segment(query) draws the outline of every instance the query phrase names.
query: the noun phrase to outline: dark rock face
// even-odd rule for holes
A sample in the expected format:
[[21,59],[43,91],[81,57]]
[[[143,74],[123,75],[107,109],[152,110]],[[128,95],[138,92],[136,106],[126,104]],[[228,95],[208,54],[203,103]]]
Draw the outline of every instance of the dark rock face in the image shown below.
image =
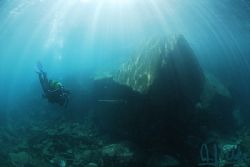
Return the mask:
[[117,75],[114,76],[114,80],[117,82],[130,87],[134,90],[144,94],[148,94],[154,96],[162,96],[163,95],[171,98],[172,99],[177,96],[185,96],[191,99],[196,100],[198,99],[202,89],[204,78],[203,73],[197,60],[192,50],[183,36],[179,35],[175,35],[167,38],[157,39],[152,39],[147,42],[146,45],[139,49],[138,53],[133,56],[127,63],[122,66]]
[[[122,66],[118,73],[114,76],[114,80],[122,85],[126,85],[136,92],[139,92],[145,96],[146,102],[143,102],[144,106],[140,108],[137,121],[144,123],[143,129],[151,129],[153,134],[142,132],[145,136],[150,135],[161,140],[162,136],[169,139],[168,135],[180,133],[176,135],[183,135],[182,133],[188,133],[186,124],[191,120],[195,110],[194,106],[199,100],[204,84],[204,74],[191,48],[183,36],[179,35],[176,35],[165,38],[157,39],[151,39],[126,63]],[[136,112],[132,111],[131,115],[135,115]]]
[[102,129],[111,133],[112,134],[120,136],[128,136],[126,135],[132,136],[138,133],[138,131],[143,129],[135,127],[141,124],[144,126],[147,123],[141,123],[141,121],[148,117],[144,117],[140,116],[144,113],[144,116],[147,112],[147,105],[145,105],[146,97],[137,92],[133,91],[131,88],[124,85],[119,84],[111,78],[96,80],[93,85],[92,97],[94,104],[94,110],[92,114],[96,124]]
[[[204,124],[200,126],[206,127],[206,129],[216,129],[221,132],[232,133],[232,129],[236,127],[236,123],[235,119],[233,115],[234,105],[233,99],[230,92],[229,91],[216,77],[211,74],[205,73],[205,81],[202,92],[200,96],[200,100],[196,105],[196,109],[197,111],[195,120],[201,122],[198,124]],[[206,133],[208,132],[207,130]]]
[[[231,103],[232,98],[230,93],[228,89],[217,79],[212,75],[206,73],[205,78],[205,82],[203,90],[201,94],[200,99],[199,107],[203,110],[214,111],[216,106],[218,107],[219,105],[217,104],[213,104],[216,103],[216,102],[221,104],[221,101],[225,101]],[[224,104],[224,108],[225,106],[227,104]],[[217,111],[218,113],[218,110]]]
[[149,95],[154,98],[158,101],[162,101],[163,105],[168,101],[172,101],[172,102],[181,100],[186,101],[189,103],[193,103],[199,99],[200,94],[202,90],[204,79],[203,73],[197,60],[192,50],[183,36],[175,36],[165,41],[164,56],[162,60],[162,65],[158,72],[158,75],[154,83],[150,88]]
[[[189,146],[185,142],[189,136],[200,134],[200,129],[204,126],[208,126],[209,130],[223,127],[218,116],[227,114],[232,111],[232,99],[228,90],[217,80],[207,76],[203,72],[194,53],[183,36],[174,35],[167,38],[157,39],[152,39],[145,44],[135,55],[130,58],[112,78],[101,79],[94,82],[93,91],[93,98],[96,103],[94,110],[94,118],[97,125],[106,132],[123,138],[127,138],[147,147],[162,149],[175,152],[180,151],[187,156],[191,155]],[[213,126],[208,125],[215,120],[218,123]],[[232,117],[229,115],[225,122],[230,122]],[[183,153],[183,149],[188,151]]]

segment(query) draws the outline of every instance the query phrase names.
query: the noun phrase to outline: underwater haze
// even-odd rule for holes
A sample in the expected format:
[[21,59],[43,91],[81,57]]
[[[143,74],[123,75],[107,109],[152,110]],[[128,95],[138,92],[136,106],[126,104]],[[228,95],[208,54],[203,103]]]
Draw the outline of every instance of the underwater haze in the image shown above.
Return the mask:
[[[52,0],[0,0],[0,139],[0,166],[7,167],[19,166],[24,167],[39,166],[47,167],[84,166],[88,167],[101,166],[154,166],[158,167],[173,166],[196,166],[213,165],[217,167],[241,163],[242,166],[249,166],[250,148],[249,136],[250,100],[250,0],[244,0]],[[51,102],[50,95],[42,89],[38,76],[44,72],[48,75],[48,79],[59,81],[70,94],[61,94]],[[181,51],[175,52],[159,49],[163,38],[169,41],[163,44]],[[158,50],[173,61],[174,66],[168,66],[167,59],[157,59]],[[240,150],[240,156],[229,160],[224,157]],[[147,62],[157,62],[162,65],[147,68]],[[210,159],[202,154],[207,151],[212,154]],[[158,72],[173,69],[173,73]],[[212,148],[218,145],[219,154]],[[139,79],[145,75],[148,82]],[[37,62],[41,63],[42,69],[37,68]],[[179,57],[172,60],[171,56]],[[173,35],[182,37],[172,38]],[[223,163],[218,161],[224,159]]]
[[[242,94],[249,89],[245,81],[249,80],[248,72],[249,58],[249,42],[250,34],[249,11],[250,5],[248,1],[232,1],[228,0],[218,1],[187,1],[169,0],[165,1],[159,0],[155,1],[109,0],[91,0],[49,1],[45,0],[35,1],[15,1],[1,0],[1,19],[1,38],[1,90],[4,99],[10,94],[15,91],[14,96],[26,90],[36,79],[34,75],[34,67],[37,61],[41,61],[50,73],[60,79],[68,75],[80,75],[86,72],[95,73],[109,71],[120,65],[133,51],[136,46],[146,38],[156,35],[162,36],[166,34],[183,34],[192,46],[200,62],[203,66],[220,74],[229,82],[238,82],[237,88],[244,86],[245,90],[242,90]],[[19,84],[22,89],[18,88]]]

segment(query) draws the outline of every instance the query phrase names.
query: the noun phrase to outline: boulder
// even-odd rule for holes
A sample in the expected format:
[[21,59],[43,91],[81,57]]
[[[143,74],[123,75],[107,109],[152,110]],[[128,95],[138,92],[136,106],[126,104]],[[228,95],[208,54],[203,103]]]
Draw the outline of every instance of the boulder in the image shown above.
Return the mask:
[[146,42],[142,47],[138,49],[137,53],[130,58],[129,61],[122,65],[118,73],[113,77],[115,81],[121,84],[126,85],[134,90],[144,94],[148,94],[157,99],[163,99],[165,104],[167,100],[172,99],[187,97],[191,101],[195,101],[199,98],[202,88],[204,80],[204,76],[200,66],[193,51],[186,40],[182,35],[173,35],[163,38],[153,38]]
[[135,160],[135,154],[132,150],[132,149],[127,146],[123,144],[109,144],[111,145],[104,146],[102,150],[102,155],[105,166],[113,165],[114,166],[128,166],[132,164]]
[[[145,43],[120,69],[117,74],[114,75],[113,80],[119,84],[124,85],[141,94],[144,95],[143,107],[137,102],[139,111],[132,111],[131,115],[135,115],[138,124],[144,124],[139,126],[144,129],[148,129],[153,132],[146,135],[144,131],[135,133],[145,134],[145,137],[150,134],[152,136],[162,138],[162,134],[167,134],[164,132],[168,131],[167,135],[172,136],[172,132],[176,135],[177,131],[181,135],[187,132],[187,123],[191,120],[195,110],[195,104],[199,101],[201,93],[202,92],[205,78],[203,72],[193,51],[186,40],[183,35],[174,35],[162,38],[153,38],[145,42]],[[133,125],[133,127],[137,127],[137,125]]]
[[[184,141],[191,135],[200,137],[201,127],[207,126],[210,129],[232,130],[224,126],[233,125],[231,113],[233,105],[232,98],[228,89],[217,79],[210,75],[204,74],[193,51],[186,40],[182,35],[174,35],[163,38],[153,38],[146,42],[134,55],[130,57],[128,61],[122,65],[118,72],[111,77],[94,81],[92,95],[95,102],[93,113],[93,117],[96,124],[103,130],[115,136],[138,143],[144,147],[153,147],[162,150],[179,151],[187,155],[191,155]],[[203,128],[207,133],[208,128]]]
[[[112,78],[108,78],[95,81],[92,94],[96,102],[95,109],[95,118],[97,124],[102,128],[115,134],[122,135],[127,135],[134,138],[142,137],[142,139],[150,137],[157,137],[162,138],[162,134],[169,136],[181,130],[185,131],[185,127],[184,123],[191,117],[194,111],[194,106],[199,100],[204,81],[204,75],[194,53],[188,43],[182,35],[175,35],[164,38],[153,38],[148,41],[132,56],[129,59]],[[164,133],[171,128],[171,133]]]

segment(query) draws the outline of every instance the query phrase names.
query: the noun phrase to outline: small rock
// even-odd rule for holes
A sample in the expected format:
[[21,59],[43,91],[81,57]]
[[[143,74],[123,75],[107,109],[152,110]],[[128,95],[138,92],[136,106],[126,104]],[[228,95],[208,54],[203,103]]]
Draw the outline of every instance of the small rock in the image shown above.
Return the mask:
[[122,144],[113,144],[103,147],[102,154],[104,158],[104,160],[110,161],[111,160],[117,163],[118,164],[122,163],[123,164],[128,164],[134,160],[134,152],[128,147]]
[[223,145],[223,149],[222,147],[223,153],[227,153],[233,150],[236,150],[238,146],[235,144],[227,144]]

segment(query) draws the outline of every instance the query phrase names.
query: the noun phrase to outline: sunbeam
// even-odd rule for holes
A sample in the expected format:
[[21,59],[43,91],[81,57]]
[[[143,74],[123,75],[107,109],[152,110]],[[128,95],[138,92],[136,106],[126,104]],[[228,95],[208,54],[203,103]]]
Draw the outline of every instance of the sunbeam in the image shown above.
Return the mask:
[[187,167],[200,166],[249,166],[250,162],[250,102],[250,5],[249,0],[55,0],[0,0],[0,149],[0,167],[28,166],[45,167],[57,166],[64,167],[108,167],[113,166],[118,167],[143,166],[148,167],[171,166],[183,166]]

